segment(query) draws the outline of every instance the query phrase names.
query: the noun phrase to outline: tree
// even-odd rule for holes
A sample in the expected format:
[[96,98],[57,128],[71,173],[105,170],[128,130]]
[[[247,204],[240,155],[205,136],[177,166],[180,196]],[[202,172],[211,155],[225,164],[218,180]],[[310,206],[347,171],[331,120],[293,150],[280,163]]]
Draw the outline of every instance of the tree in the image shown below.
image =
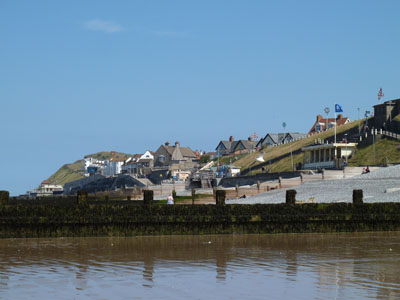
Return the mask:
[[200,159],[200,163],[205,164],[209,162],[210,162],[211,158],[210,160],[210,155],[201,155]]

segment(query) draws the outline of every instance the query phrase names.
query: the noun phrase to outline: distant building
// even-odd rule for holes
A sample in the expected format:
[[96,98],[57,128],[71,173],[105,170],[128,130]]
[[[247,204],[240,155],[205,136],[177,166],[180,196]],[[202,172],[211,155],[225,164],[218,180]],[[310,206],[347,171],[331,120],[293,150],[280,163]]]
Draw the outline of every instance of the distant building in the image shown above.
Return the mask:
[[117,156],[115,151],[112,151],[111,154],[112,157],[108,160],[104,160],[103,173],[103,175],[107,177],[116,175],[121,173],[122,169],[122,166],[127,159],[126,157],[121,157]]
[[170,169],[189,169],[194,167],[198,165],[198,161],[197,160],[198,156],[188,147],[181,147],[179,142],[175,142],[175,146],[170,146],[169,142],[167,142],[163,145],[161,145],[154,155],[154,167],[166,167]]
[[280,144],[290,142],[290,141],[298,139],[307,137],[307,134],[296,132],[289,132],[287,133],[268,133],[258,142],[256,146],[257,148],[261,148],[267,146],[279,145]]
[[389,129],[391,126],[391,122],[396,116],[400,114],[400,99],[396,99],[392,100],[386,101],[384,103],[372,106],[374,107],[374,124],[377,129],[381,129],[381,128],[385,130]]
[[216,148],[217,156],[227,155],[234,154],[249,153],[253,152],[256,148],[256,146],[257,142],[252,140],[250,136],[247,140],[241,140],[235,141],[233,137],[234,136],[230,136],[229,140],[221,140],[218,144]]
[[312,134],[328,130],[332,128],[334,128],[336,122],[336,127],[341,126],[351,122],[349,118],[347,117],[343,117],[343,115],[342,114],[338,114],[336,118],[324,118],[320,115],[317,115],[316,120],[309,132],[309,134]]
[[121,173],[126,173],[131,175],[135,175],[141,177],[146,175],[150,173],[154,163],[154,154],[155,153],[148,150],[143,154],[137,154],[132,157],[128,158],[123,164],[121,167]]
[[59,194],[63,192],[63,187],[62,185],[52,184],[47,180],[44,180],[37,189],[28,192],[29,197],[32,198],[46,196],[52,196],[55,194]]
[[84,164],[85,174],[86,176],[90,176],[96,174],[101,174],[103,171],[104,165],[104,161],[101,161],[96,159],[92,157],[85,157],[84,160]]
[[319,144],[303,147],[302,150],[304,152],[304,156],[303,169],[325,169],[334,168],[339,169],[343,168],[348,159],[354,154],[358,143],[332,143],[330,144]]

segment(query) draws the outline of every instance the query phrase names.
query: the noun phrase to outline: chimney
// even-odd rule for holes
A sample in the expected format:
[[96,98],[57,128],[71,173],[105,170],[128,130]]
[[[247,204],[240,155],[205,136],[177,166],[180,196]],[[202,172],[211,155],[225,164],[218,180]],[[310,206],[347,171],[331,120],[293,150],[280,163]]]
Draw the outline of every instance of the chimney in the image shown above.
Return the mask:
[[322,118],[322,116],[318,114],[317,116],[317,120],[315,121],[319,122]]
[[176,148],[177,147],[181,146],[180,145],[180,144],[177,140],[175,143]]
[[343,117],[343,115],[342,114],[338,114],[337,119],[338,120],[342,119]]
[[252,137],[248,137],[248,141],[252,142],[250,141],[252,141]]
[[169,141],[165,142],[165,146],[169,146],[171,144],[168,142]]
[[233,142],[234,140],[233,136],[230,136],[229,138],[229,142]]

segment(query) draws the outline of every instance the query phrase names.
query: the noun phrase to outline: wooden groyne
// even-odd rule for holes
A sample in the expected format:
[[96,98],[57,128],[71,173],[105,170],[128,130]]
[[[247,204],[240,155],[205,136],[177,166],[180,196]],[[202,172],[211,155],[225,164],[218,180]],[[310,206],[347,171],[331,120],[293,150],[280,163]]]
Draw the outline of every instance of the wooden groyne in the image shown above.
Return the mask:
[[194,234],[268,233],[348,232],[367,231],[387,231],[400,230],[400,203],[362,203],[362,191],[358,190],[353,193],[353,203],[340,203],[324,204],[320,203],[296,204],[295,191],[289,189],[286,199],[286,203],[278,204],[260,204],[246,205],[242,204],[226,205],[224,191],[216,191],[216,205],[174,205],[156,204],[152,199],[151,191],[146,194],[146,201],[88,202],[85,194],[81,193],[77,199],[56,203],[40,203],[40,201],[23,203],[4,200],[0,194],[0,238],[90,236],[125,236],[148,235]]

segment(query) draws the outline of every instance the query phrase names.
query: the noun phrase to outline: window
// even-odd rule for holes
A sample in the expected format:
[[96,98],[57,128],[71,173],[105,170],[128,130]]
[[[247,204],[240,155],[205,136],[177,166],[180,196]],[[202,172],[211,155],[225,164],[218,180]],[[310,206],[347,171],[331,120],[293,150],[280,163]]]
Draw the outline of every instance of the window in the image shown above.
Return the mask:
[[320,132],[321,130],[321,125],[319,124],[317,124],[315,128],[316,133],[317,132]]
[[165,160],[165,156],[164,155],[160,155],[159,158],[159,159],[160,162],[164,162]]

